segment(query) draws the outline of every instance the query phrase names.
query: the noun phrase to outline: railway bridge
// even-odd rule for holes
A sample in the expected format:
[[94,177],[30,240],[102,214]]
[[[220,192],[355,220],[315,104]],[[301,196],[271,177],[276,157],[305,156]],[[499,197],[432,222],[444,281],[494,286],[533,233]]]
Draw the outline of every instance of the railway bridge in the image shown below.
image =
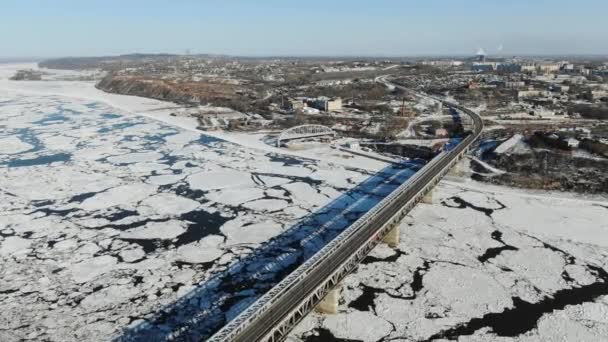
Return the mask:
[[[471,110],[447,101],[440,100],[446,105],[469,116],[472,122],[472,130],[456,144],[452,145],[444,150],[420,170],[313,256],[226,325],[208,340],[213,342],[236,341],[282,341],[296,324],[328,296],[333,297],[332,291],[346,275],[353,271],[374,247],[386,238],[394,238],[395,232],[401,221],[412,208],[429,194],[437,183],[462,159],[471,146],[481,135],[483,124],[481,117]],[[299,135],[295,129],[292,136]],[[400,85],[390,84],[396,88]]]

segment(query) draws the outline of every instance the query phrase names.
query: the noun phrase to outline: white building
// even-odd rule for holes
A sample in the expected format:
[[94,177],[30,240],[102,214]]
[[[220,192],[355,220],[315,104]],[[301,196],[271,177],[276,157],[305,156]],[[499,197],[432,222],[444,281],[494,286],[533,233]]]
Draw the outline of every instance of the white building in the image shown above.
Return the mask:
[[561,65],[557,63],[543,63],[538,65],[538,71],[542,73],[548,74],[549,73],[554,73],[559,71],[561,67]]
[[342,98],[336,98],[321,97],[307,102],[310,106],[326,112],[337,111],[342,109]]
[[581,142],[577,139],[573,138],[569,138],[567,141],[568,147],[574,148],[578,148],[580,143]]

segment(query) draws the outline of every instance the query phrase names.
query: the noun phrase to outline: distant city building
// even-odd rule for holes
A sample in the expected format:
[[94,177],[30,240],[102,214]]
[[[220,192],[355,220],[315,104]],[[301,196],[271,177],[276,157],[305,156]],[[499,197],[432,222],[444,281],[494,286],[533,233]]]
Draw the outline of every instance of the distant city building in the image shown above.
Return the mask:
[[[321,86],[328,86],[345,85],[350,84],[354,81],[351,79],[345,79],[341,80],[323,80],[316,82],[316,85]],[[365,82],[369,81],[367,80],[363,80]],[[359,80],[359,82],[363,81],[361,80]]]
[[574,71],[574,64],[568,63],[562,65],[562,70],[567,71],[565,72],[570,72]]
[[307,101],[308,106],[327,112],[342,110],[342,98],[337,98],[319,97],[319,98]]
[[608,76],[608,70],[596,70],[592,73],[595,75],[600,76],[604,76],[602,77]]
[[520,65],[516,63],[504,63],[499,65],[498,64],[497,71],[507,73],[518,73],[522,71],[521,65]]
[[520,99],[536,97],[540,97],[549,96],[550,92],[549,91],[541,90],[520,90],[522,91],[518,91],[518,98]]
[[465,63],[461,61],[451,60],[436,60],[426,61],[426,60],[422,62],[423,65],[427,65],[441,67],[451,67],[460,66],[464,64]]
[[499,63],[493,62],[484,62],[482,63],[473,63],[472,68],[473,71],[480,72],[491,72],[496,70]]
[[504,84],[505,88],[512,89],[517,89],[524,88],[526,84],[525,83],[524,81],[506,81]]
[[590,98],[593,100],[598,100],[604,98],[608,98],[608,91],[599,89],[595,90],[591,90],[590,93]]
[[290,99],[283,102],[283,107],[282,109],[289,111],[295,112],[296,111],[302,110],[305,106],[306,105],[302,99]]
[[536,71],[537,70],[537,66],[533,63],[522,63],[521,66],[521,72],[531,73]]
[[322,72],[330,73],[331,72],[355,72],[368,71],[372,71],[377,70],[377,67],[369,66],[352,66],[354,67],[348,66],[322,66],[321,68]]
[[574,70],[580,74],[586,76],[590,75],[591,72],[592,71],[584,66],[579,66]]
[[546,74],[558,72],[561,68],[561,65],[557,63],[543,63],[538,65],[538,69],[537,70],[542,73]]
[[555,92],[565,93],[569,91],[570,87],[568,85],[558,84],[552,84],[549,89]]

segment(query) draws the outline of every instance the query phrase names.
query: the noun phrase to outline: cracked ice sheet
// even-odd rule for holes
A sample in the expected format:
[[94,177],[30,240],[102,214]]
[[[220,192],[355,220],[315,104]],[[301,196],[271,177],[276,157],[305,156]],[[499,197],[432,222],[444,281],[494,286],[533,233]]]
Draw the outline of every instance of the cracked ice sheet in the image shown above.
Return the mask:
[[33,148],[33,146],[25,142],[14,136],[10,136],[8,137],[0,139],[0,154],[14,154],[21,153]]
[[[280,156],[246,148],[137,116],[124,116],[105,104],[83,99],[45,94],[45,82],[19,83],[25,94],[1,91],[0,144],[0,259],[3,271],[0,277],[0,340],[9,341],[26,339],[55,341],[108,340],[119,335],[124,328],[182,297],[191,289],[245,255],[255,248],[294,225],[314,208],[328,203],[356,184],[339,179],[363,180],[370,175],[336,165],[291,157],[287,166]],[[259,295],[252,289],[245,301]],[[286,189],[300,193],[292,195]]]
[[[343,298],[337,315],[310,314],[291,333],[289,341],[319,341],[339,338],[368,341],[393,340],[526,341],[595,341],[608,340],[608,245],[604,241],[608,212],[595,201],[566,196],[562,198],[533,196],[524,191],[505,188],[483,191],[483,184],[470,188],[466,185],[448,184],[441,182],[434,195],[435,205],[419,204],[401,224],[401,241],[395,249],[379,245],[352,275],[347,276],[341,285]],[[479,257],[489,250],[506,246],[512,247],[498,252],[486,260]],[[365,328],[368,323],[386,333],[371,336]],[[382,328],[387,324],[392,327],[388,332]]]

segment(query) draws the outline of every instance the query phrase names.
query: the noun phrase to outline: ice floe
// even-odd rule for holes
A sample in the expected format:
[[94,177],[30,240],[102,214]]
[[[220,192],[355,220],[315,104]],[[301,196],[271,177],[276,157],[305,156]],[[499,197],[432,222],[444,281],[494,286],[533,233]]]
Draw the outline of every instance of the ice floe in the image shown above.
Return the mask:
[[608,289],[608,245],[602,239],[608,218],[605,203],[564,194],[560,196],[544,196],[506,188],[456,182],[443,182],[434,193],[435,204],[419,204],[401,224],[401,241],[395,249],[382,244],[368,256],[354,274],[347,276],[341,284],[342,298],[337,315],[310,314],[290,335],[289,341],[318,341],[344,339],[371,341],[402,340],[516,341],[607,340],[606,320]]

